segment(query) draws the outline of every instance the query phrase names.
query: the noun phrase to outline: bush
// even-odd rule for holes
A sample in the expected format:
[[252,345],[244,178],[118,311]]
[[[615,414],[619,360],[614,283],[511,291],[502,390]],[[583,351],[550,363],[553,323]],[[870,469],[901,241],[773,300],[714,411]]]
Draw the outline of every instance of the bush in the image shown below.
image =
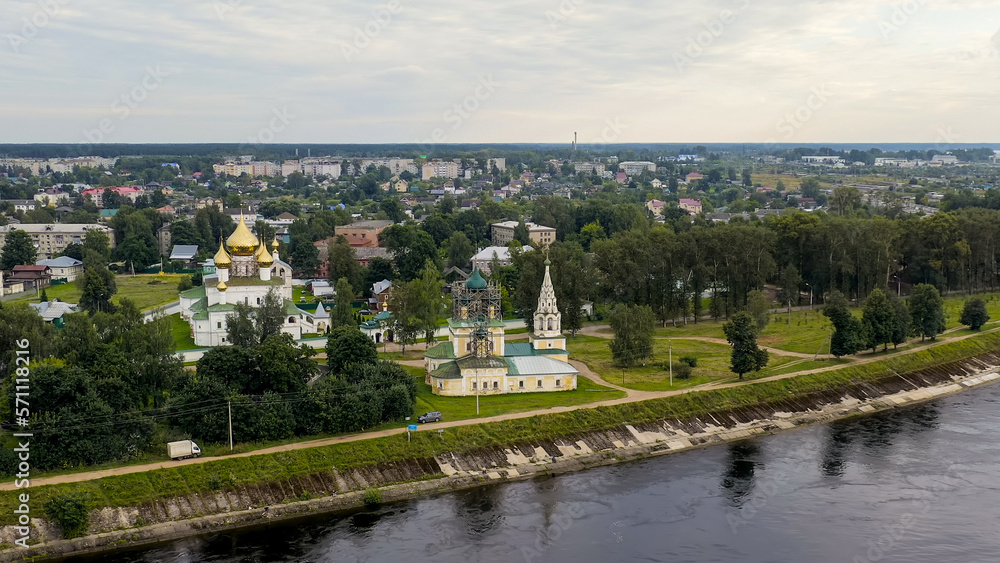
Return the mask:
[[687,355],[680,358],[680,362],[689,366],[692,368],[697,367],[698,362],[698,358],[694,356]]
[[380,490],[376,488],[372,488],[366,490],[363,496],[363,501],[365,505],[370,507],[379,505],[382,501],[381,494]]
[[679,379],[686,380],[690,378],[692,373],[692,367],[687,363],[681,362],[677,362],[673,364],[673,374],[674,378]]
[[55,497],[44,504],[44,513],[63,530],[63,535],[67,540],[85,535],[89,524],[90,494],[85,492],[74,492]]
[[183,276],[180,280],[178,284],[178,290],[181,292],[189,290],[193,288],[193,282],[191,276]]

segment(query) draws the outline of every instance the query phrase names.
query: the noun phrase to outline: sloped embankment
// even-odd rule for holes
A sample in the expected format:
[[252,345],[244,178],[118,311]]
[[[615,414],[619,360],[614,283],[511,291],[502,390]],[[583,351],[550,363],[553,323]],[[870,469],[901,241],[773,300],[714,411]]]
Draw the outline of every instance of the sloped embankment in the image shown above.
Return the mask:
[[[36,529],[32,535],[39,542],[30,550],[8,549],[0,553],[0,561],[18,560],[27,555],[42,557],[112,549],[237,527],[258,526],[273,521],[363,506],[365,491],[378,488],[382,502],[402,499],[424,493],[470,487],[499,480],[525,478],[541,473],[557,473],[698,447],[705,445],[916,403],[1000,379],[993,370],[1000,366],[1000,352],[984,352],[973,357],[899,374],[889,373],[831,387],[788,395],[780,381],[755,384],[774,387],[771,399],[752,404],[734,406],[681,417],[612,424],[598,430],[564,428],[559,435],[537,440],[521,439],[501,447],[469,445],[421,457],[369,463],[362,459],[333,466],[326,470],[272,481],[228,486],[121,506],[110,506],[92,510],[88,537],[61,541],[59,529],[42,519],[35,519]],[[14,536],[11,526],[0,530],[0,541],[11,546]],[[493,436],[505,426],[493,422],[482,430]],[[551,414],[536,418],[544,423]]]

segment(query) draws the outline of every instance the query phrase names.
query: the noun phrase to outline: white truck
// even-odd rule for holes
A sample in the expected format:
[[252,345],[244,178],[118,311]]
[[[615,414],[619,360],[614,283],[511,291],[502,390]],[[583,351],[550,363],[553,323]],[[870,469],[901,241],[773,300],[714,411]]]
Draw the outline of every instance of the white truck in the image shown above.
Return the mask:
[[168,454],[171,459],[181,459],[197,457],[201,455],[200,447],[193,441],[189,440],[171,442],[167,444],[168,450]]

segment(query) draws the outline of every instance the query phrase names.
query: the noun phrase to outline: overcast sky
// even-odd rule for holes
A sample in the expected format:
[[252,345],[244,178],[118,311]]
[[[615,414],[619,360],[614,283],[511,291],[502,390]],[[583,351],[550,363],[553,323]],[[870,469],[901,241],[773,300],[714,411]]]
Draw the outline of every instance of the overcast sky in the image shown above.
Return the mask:
[[165,3],[110,0],[0,0],[5,18],[0,23],[0,142],[270,142],[287,143],[478,142],[570,142],[576,130],[582,142],[1000,142],[1000,4],[983,0],[912,0],[895,4],[858,0],[718,0],[700,1],[492,0],[401,0],[381,1],[173,0]]

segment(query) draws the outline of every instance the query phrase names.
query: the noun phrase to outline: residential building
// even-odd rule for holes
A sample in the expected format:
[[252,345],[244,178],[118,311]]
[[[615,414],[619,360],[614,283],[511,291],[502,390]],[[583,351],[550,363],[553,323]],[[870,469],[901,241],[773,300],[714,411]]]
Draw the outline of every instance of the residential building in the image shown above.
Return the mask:
[[37,266],[47,266],[50,270],[52,280],[60,280],[68,283],[74,281],[83,274],[83,262],[74,258],[67,256],[63,256],[56,258],[35,261]]
[[647,171],[655,173],[656,171],[656,163],[645,161],[626,161],[618,163],[618,170],[628,175],[629,177],[639,175],[643,172]]
[[67,303],[57,300],[39,303],[28,303],[42,318],[44,322],[53,323],[55,326],[60,328],[64,326],[65,319],[65,315],[74,313],[78,311],[79,305]]
[[51,285],[51,271],[49,267],[44,265],[18,265],[13,267],[11,274],[7,277],[7,281],[14,283],[20,282],[23,283],[25,291],[43,289]]
[[429,180],[436,177],[454,179],[459,177],[460,162],[453,160],[435,160],[424,163],[422,167],[422,180]]
[[371,220],[369,221],[359,221],[343,226],[339,226],[335,228],[335,236],[344,236],[352,247],[375,247],[379,246],[379,234],[394,223],[388,220]]
[[157,230],[158,253],[162,256],[167,255],[172,246],[172,240],[171,225],[169,223]]
[[102,230],[108,235],[111,245],[114,246],[115,238],[113,229],[104,225],[92,224],[79,224],[57,223],[55,224],[24,224],[0,226],[0,249],[5,242],[7,234],[14,230],[23,230],[31,237],[39,258],[45,259],[60,253],[69,245],[74,243],[78,244],[82,243],[87,231],[94,229]]
[[68,203],[70,199],[70,195],[68,192],[54,188],[45,188],[40,190],[34,195],[33,199],[41,205],[55,207],[63,203]]
[[573,163],[574,168],[577,173],[584,172],[582,173],[590,174],[603,175],[606,169],[604,163],[594,162],[588,163]]
[[578,371],[567,362],[566,340],[561,331],[561,318],[550,276],[550,262],[546,260],[544,277],[534,318],[534,330],[527,343],[506,342],[499,287],[486,281],[477,269],[464,283],[453,286],[453,315],[448,320],[449,340],[431,348],[425,354],[426,381],[436,395],[451,396],[494,395],[517,393],[576,390]]
[[28,212],[36,209],[39,203],[36,200],[32,199],[30,200],[0,200],[0,207],[4,204],[9,204],[13,207],[14,211]]
[[[506,246],[514,240],[514,232],[518,225],[518,221],[504,221],[491,225],[492,241],[495,246]],[[528,222],[524,224],[528,228],[530,242],[540,247],[548,246],[556,240],[556,229]]]
[[681,198],[678,203],[679,208],[687,212],[692,215],[696,215],[702,212],[702,204],[699,200],[688,198]]
[[380,158],[376,159],[361,159],[361,171],[352,171],[356,174],[364,174],[371,166],[380,167],[384,166],[389,169],[391,174],[397,176],[405,171],[415,175],[418,173],[418,169],[413,159],[392,158]]
[[[491,246],[481,249],[472,259],[472,266],[474,270],[478,269],[485,275],[490,275],[493,261],[497,260],[500,266],[509,266],[512,262],[510,251],[508,246]],[[521,251],[528,252],[534,250],[532,246],[524,246]]]
[[685,183],[690,183],[697,180],[702,180],[706,177],[702,174],[697,172],[692,172],[687,174],[685,178]]
[[103,210],[104,206],[103,197],[106,189],[116,193],[124,199],[134,203],[140,195],[145,193],[142,188],[135,186],[115,186],[117,187],[93,188],[84,190],[80,193],[84,197],[91,197],[98,208]]
[[653,213],[657,216],[662,216],[666,203],[662,201],[654,199],[646,203],[646,206],[649,211]]

